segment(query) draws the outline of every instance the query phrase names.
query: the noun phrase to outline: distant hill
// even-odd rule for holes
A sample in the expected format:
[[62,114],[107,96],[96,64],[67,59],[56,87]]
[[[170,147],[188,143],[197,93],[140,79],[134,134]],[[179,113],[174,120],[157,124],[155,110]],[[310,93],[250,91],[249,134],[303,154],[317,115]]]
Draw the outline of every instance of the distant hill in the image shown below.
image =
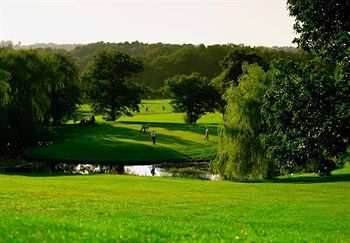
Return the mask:
[[163,86],[165,80],[176,75],[183,74],[190,74],[194,72],[198,72],[209,78],[216,77],[222,70],[220,63],[227,54],[232,50],[236,48],[244,49],[261,57],[268,64],[275,60],[280,58],[291,57],[300,59],[302,55],[298,49],[293,47],[252,47],[241,45],[228,44],[222,45],[210,45],[206,46],[202,44],[198,45],[186,44],[171,44],[157,43],[151,44],[134,41],[136,42],[110,43],[100,42],[79,46],[72,50],[71,54],[76,58],[81,71],[85,69],[95,53],[102,50],[109,50],[111,49],[119,51],[142,60],[144,64],[144,71],[135,78],[138,82],[154,89],[157,89]]
[[111,43],[99,42],[77,47],[70,52],[76,58],[81,71],[84,70],[95,53],[102,50],[107,50],[111,49],[122,52],[142,60],[144,64],[144,71],[136,77],[138,82],[154,89],[157,89],[163,86],[165,80],[177,74],[189,74],[193,72],[198,72],[210,78],[214,77],[221,71],[220,62],[227,54],[231,49],[230,45],[214,45],[208,46],[202,45],[182,44],[184,45],[159,43],[151,44],[137,42]]
[[74,49],[79,46],[81,46],[84,44],[64,44],[46,43],[34,43],[36,44],[26,45],[15,45],[16,50],[18,48],[26,49],[30,48],[35,49],[45,49],[49,48],[54,49],[59,49],[63,50],[70,51]]
[[280,58],[291,57],[299,59],[304,55],[296,47],[249,47],[242,44],[238,45],[231,44],[219,45],[211,45],[173,44],[155,43],[149,44],[136,41],[132,42],[113,43],[107,42],[100,42],[88,44],[65,44],[43,43],[37,43],[27,46],[19,44],[14,45],[11,41],[2,41],[0,46],[6,46],[17,49],[24,48],[47,49],[61,49],[70,52],[75,58],[81,72],[83,72],[92,58],[94,54],[102,50],[114,50],[122,52],[139,59],[143,61],[144,65],[144,71],[135,77],[137,82],[153,89],[160,89],[164,84],[165,80],[176,75],[185,74],[190,74],[194,72],[198,72],[209,78],[217,77],[222,70],[220,63],[227,54],[232,50],[236,48],[244,49],[259,56],[268,64],[275,60]]
[[58,49],[63,50],[70,51],[79,46],[81,46],[84,44],[65,44],[45,43],[37,43],[29,45],[23,45],[19,42],[20,43],[15,44],[11,41],[6,41],[2,40],[1,42],[0,40],[0,47],[3,47],[17,49]]

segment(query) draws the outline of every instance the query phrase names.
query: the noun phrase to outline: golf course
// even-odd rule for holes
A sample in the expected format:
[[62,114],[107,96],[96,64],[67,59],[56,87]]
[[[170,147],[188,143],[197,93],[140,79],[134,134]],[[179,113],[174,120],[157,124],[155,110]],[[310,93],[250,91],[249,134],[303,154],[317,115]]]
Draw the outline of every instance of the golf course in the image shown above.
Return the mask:
[[[197,124],[186,124],[183,119],[184,113],[174,113],[170,104],[170,100],[144,100],[140,106],[140,112],[135,114],[131,117],[122,117],[114,122],[107,121],[103,120],[101,116],[96,116],[96,124],[84,126],[71,122],[61,127],[51,129],[51,133],[54,138],[51,145],[29,149],[26,153],[27,157],[35,159],[47,159],[60,161],[107,162],[130,164],[141,164],[150,163],[188,161],[193,160],[210,159],[216,155],[218,143],[217,130],[218,124],[222,118],[222,115],[218,113],[210,113],[202,117]],[[79,118],[90,118],[92,114],[91,109],[89,105],[82,105],[79,111]],[[157,132],[156,145],[153,145],[150,133],[153,130]],[[204,140],[205,127],[209,127],[210,135],[209,141]],[[150,126],[148,132],[140,132],[142,125]]]
[[112,0],[104,1],[40,0],[16,1],[4,0],[0,5],[0,243],[128,242],[132,243],[221,242],[273,242],[350,243],[350,1],[328,0],[197,0],[193,1],[169,0]]
[[[246,182],[210,181],[195,179],[168,177],[151,177],[109,174],[74,175],[56,174],[0,174],[0,238],[4,242],[34,242],[85,241],[94,242],[102,240],[108,242],[167,242],[171,241],[198,242],[210,241],[281,242],[348,242],[350,238],[349,224],[350,220],[350,167],[348,163],[344,168],[334,171],[332,177],[323,178],[313,174],[304,174],[277,178],[273,180],[266,180]],[[129,164],[140,164],[153,162],[205,159],[214,157],[218,146],[217,127],[221,117],[219,113],[205,115],[195,124],[187,124],[183,122],[183,113],[173,113],[169,104],[170,100],[143,100],[140,111],[131,117],[123,117],[115,122],[104,121],[101,116],[96,117],[96,124],[83,126],[71,121],[61,127],[53,128],[50,134],[55,136],[52,144],[33,148],[25,152],[27,156],[44,160],[102,162]],[[92,113],[89,105],[82,105],[79,111],[80,118],[89,118]],[[207,125],[210,130],[210,141],[203,141],[204,129]],[[149,133],[153,130],[157,131],[157,143],[153,146]],[[149,132],[140,133],[141,124],[149,124]]]

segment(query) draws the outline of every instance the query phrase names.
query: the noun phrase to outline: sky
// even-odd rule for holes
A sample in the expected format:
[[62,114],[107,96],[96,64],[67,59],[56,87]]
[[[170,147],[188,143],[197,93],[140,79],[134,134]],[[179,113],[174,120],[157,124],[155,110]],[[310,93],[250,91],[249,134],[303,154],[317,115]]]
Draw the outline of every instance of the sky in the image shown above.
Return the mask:
[[25,45],[36,43],[55,43],[66,44],[70,43],[83,44],[101,41],[110,42],[138,41],[148,43],[154,43],[158,42],[180,44],[186,43],[197,44],[225,44],[229,43],[256,46],[292,46],[292,41],[296,35],[293,30],[294,19],[288,15],[286,0],[128,0],[0,0],[0,40],[11,40],[15,43],[20,42]]

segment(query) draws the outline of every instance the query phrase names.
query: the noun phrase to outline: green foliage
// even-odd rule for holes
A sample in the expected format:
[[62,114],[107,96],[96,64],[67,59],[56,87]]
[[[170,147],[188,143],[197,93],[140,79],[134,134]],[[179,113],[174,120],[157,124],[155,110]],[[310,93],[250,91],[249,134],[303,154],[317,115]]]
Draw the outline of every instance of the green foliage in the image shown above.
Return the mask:
[[350,206],[350,169],[349,165],[332,178],[321,178],[310,175],[276,180],[275,183],[241,183],[222,181],[215,182],[190,179],[111,175],[52,176],[42,175],[0,175],[0,230],[0,238],[2,242],[102,242],[231,242],[237,240],[244,242],[349,242],[350,238],[349,218]]
[[251,64],[255,63],[262,67],[267,67],[267,63],[264,63],[261,57],[256,54],[256,50],[254,48],[246,47],[238,47],[233,49],[232,49],[224,59],[222,60],[221,65],[226,74],[226,77],[224,77],[224,85],[223,83],[224,88],[226,88],[232,84],[236,86],[238,85],[238,79],[240,75],[244,72],[242,65],[245,63]]
[[167,80],[167,89],[173,99],[171,103],[173,107],[175,112],[185,112],[185,121],[189,123],[195,123],[202,116],[208,112],[213,112],[217,106],[218,96],[214,88],[208,79],[202,76],[198,73],[194,73],[188,76],[184,75],[176,76]]
[[269,77],[269,88],[267,93],[264,98],[263,114],[266,125],[266,143],[269,158],[275,162],[280,173],[287,172],[293,172],[303,169],[316,170],[325,175],[329,175],[331,171],[335,168],[336,162],[340,155],[346,151],[350,137],[350,110],[349,106],[350,100],[350,87],[347,81],[342,79],[337,80],[333,74],[329,72],[329,69],[321,63],[315,61],[308,64],[304,65],[291,61],[281,61],[276,64]]
[[311,51],[322,59],[304,65],[290,61],[278,62],[271,73],[269,90],[264,101],[264,116],[267,126],[266,144],[269,158],[273,160],[280,173],[297,171],[301,169],[316,170],[322,175],[329,175],[338,164],[349,143],[350,135],[350,130],[348,122],[350,117],[349,103],[350,99],[349,77],[350,71],[349,61],[350,53],[350,40],[349,1],[331,0],[333,1],[317,0],[304,1],[296,0],[288,0],[288,7],[291,15],[297,19],[294,28],[299,35],[294,41],[305,50]]
[[227,103],[224,120],[219,129],[220,133],[219,148],[217,159],[212,162],[212,168],[225,179],[235,179],[258,178],[267,177],[270,169],[265,156],[265,152],[263,148],[263,142],[261,134],[263,131],[263,126],[261,112],[262,98],[266,90],[265,79],[265,73],[263,69],[257,65],[249,65],[245,64],[243,67],[243,74],[239,79],[238,86],[232,86],[227,90],[225,95]]
[[93,108],[96,113],[101,114],[106,114],[108,115],[107,119],[114,121],[122,115],[131,115],[133,111],[138,111],[139,109],[138,105],[141,101],[140,97],[142,90],[132,79],[135,75],[143,70],[143,65],[141,61],[130,57],[126,54],[120,53],[113,51],[103,51],[95,55],[92,64],[84,75],[85,81],[89,87],[90,97],[93,101]]
[[76,83],[78,79],[78,71],[72,59],[66,54],[32,50],[0,50],[0,107],[1,111],[0,116],[0,126],[2,138],[0,142],[0,153],[9,153],[13,152],[17,153],[27,146],[33,144],[37,138],[37,132],[43,125],[45,120],[53,120],[53,123],[57,124],[72,114],[79,99],[79,89]]
[[255,48],[243,46],[233,46],[230,51],[221,62],[220,61],[222,70],[220,74],[216,77],[211,80],[215,88],[221,97],[219,104],[219,109],[221,113],[225,113],[225,107],[227,104],[225,99],[225,95],[226,89],[232,85],[237,86],[239,80],[239,76],[243,74],[243,69],[242,67],[243,63],[247,63],[251,64],[255,63],[262,67],[266,71],[268,70],[271,63],[279,59],[292,58],[296,60],[303,61],[309,60],[310,58],[309,54],[304,53],[299,50],[295,49],[294,52],[289,51],[285,51],[284,49],[279,50],[271,49],[260,47],[255,47]]
[[50,99],[51,101],[47,119],[52,121],[51,122],[55,125],[61,124],[69,119],[73,117],[77,110],[77,106],[80,102],[81,92],[81,84],[80,84],[78,68],[76,64],[74,59],[69,54],[56,52],[53,55],[57,64],[58,79],[54,80],[53,86],[49,93]]
[[2,108],[6,107],[5,106],[9,101],[9,96],[10,88],[8,82],[11,76],[9,73],[3,70],[0,70],[0,107]]
[[305,50],[314,52],[321,57],[330,61],[341,60],[349,57],[350,39],[350,21],[349,17],[350,7],[350,2],[347,0],[288,0],[288,6],[291,16],[295,17],[296,21],[293,27],[300,36],[293,41]]
[[138,83],[156,90],[163,86],[165,80],[176,75],[185,74],[190,74],[194,72],[199,72],[208,77],[211,78],[217,75],[220,71],[219,61],[226,55],[230,48],[228,45],[217,45],[207,46],[201,45],[197,46],[189,44],[180,45],[157,43],[153,44],[141,43],[137,41],[131,43],[127,42],[121,43],[108,43],[100,42],[78,47],[70,52],[77,58],[81,70],[84,70],[88,63],[92,60],[92,56],[96,53],[102,50],[113,50],[125,53],[133,57],[139,58],[144,64],[144,71],[134,78],[137,83]]
[[56,71],[56,64],[52,57],[42,52],[31,50],[22,50],[18,51],[12,50],[2,50],[0,53],[0,67],[10,75],[8,80],[10,101],[6,106],[8,113],[8,125],[2,140],[2,143],[11,145],[14,149],[18,149],[32,142],[34,138],[35,131],[42,123],[49,108],[50,102],[48,94],[52,87],[51,81],[57,75]]
[[[176,75],[189,75],[194,72],[200,73],[207,78],[211,79],[219,75],[224,70],[220,63],[226,57],[230,51],[239,51],[243,50],[247,55],[256,56],[263,60],[264,65],[270,63],[274,60],[282,57],[291,56],[294,58],[301,59],[305,58],[305,53],[301,53],[298,49],[290,47],[277,48],[253,47],[255,48],[239,45],[196,45],[186,44],[180,45],[157,43],[153,44],[141,43],[136,41],[131,43],[127,42],[121,43],[107,43],[101,42],[80,46],[71,51],[72,55],[77,58],[77,62],[82,72],[91,60],[94,54],[102,50],[113,50],[125,53],[133,57],[137,57],[144,62],[144,71],[134,78],[136,82],[152,89],[157,90],[163,87],[165,83],[164,81]],[[237,62],[243,63],[244,60],[237,60]],[[241,70],[241,64],[237,67]]]

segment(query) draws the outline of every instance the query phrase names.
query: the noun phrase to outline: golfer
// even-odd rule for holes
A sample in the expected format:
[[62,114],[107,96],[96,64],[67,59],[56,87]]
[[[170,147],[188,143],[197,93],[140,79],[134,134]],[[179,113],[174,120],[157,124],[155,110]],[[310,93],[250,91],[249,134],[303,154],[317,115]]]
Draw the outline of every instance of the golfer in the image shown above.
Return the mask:
[[153,140],[153,145],[157,144],[156,143],[156,132],[154,130],[151,132],[152,142]]
[[205,133],[204,140],[210,141],[209,140],[209,130],[207,126],[205,129]]

